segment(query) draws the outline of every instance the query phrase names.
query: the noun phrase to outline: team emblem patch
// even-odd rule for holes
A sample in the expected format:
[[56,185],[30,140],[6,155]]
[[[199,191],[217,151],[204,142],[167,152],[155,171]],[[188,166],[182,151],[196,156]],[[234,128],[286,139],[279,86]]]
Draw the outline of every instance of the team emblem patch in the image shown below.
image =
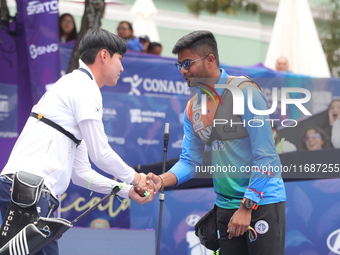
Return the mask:
[[201,109],[201,101],[197,101],[197,100],[193,102],[192,112],[193,111],[197,111],[195,110]]
[[263,220],[259,220],[261,221],[256,222],[255,227],[256,232],[259,234],[266,234],[264,233],[268,232],[269,228],[269,226],[267,222]]
[[199,111],[198,111],[194,113],[194,121],[196,124],[199,120],[200,122],[201,116],[201,115]]

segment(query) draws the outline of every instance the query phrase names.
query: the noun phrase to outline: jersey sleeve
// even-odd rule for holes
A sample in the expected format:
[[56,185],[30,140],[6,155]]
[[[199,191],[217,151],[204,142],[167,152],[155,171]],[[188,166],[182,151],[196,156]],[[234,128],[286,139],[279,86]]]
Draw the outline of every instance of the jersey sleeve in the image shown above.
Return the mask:
[[244,114],[242,117],[246,124],[246,128],[248,132],[250,140],[253,155],[252,170],[253,168],[248,188],[245,193],[244,197],[252,200],[257,203],[260,203],[265,191],[266,186],[270,178],[281,178],[280,165],[281,163],[275,147],[271,129],[271,123],[268,115],[263,115],[255,114],[249,109],[248,104],[252,104],[255,110],[266,110],[268,109],[266,100],[263,94],[256,88],[248,86],[242,90],[245,96],[244,105]]
[[196,135],[194,131],[191,123],[189,119],[185,109],[184,116],[184,136],[182,144],[182,151],[178,161],[169,171],[173,173],[177,177],[177,182],[176,186],[182,183],[187,181],[196,175],[195,170],[196,166],[201,166],[203,163],[203,154],[205,145]]
[[107,137],[105,134],[104,127],[101,121],[93,120],[85,120],[78,124],[82,133],[87,146],[87,150],[91,160],[98,167],[102,170],[116,177],[125,182],[130,183],[133,181],[135,175],[135,171],[123,161],[123,160],[110,146],[108,142]]

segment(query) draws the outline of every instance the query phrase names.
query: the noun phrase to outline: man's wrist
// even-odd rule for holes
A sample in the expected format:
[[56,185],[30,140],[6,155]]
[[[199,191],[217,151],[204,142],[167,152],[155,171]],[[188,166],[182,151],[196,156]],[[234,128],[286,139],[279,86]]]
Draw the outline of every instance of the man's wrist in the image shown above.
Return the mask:
[[141,175],[138,173],[136,173],[140,176],[139,177],[138,181],[134,183],[133,181],[132,184],[134,187],[135,187],[139,185],[141,179]]
[[247,209],[251,209],[256,210],[258,207],[258,205],[253,201],[247,198],[243,198],[242,203],[243,207]]
[[163,177],[159,175],[157,176],[160,178],[161,182],[160,189],[165,187],[165,182]]

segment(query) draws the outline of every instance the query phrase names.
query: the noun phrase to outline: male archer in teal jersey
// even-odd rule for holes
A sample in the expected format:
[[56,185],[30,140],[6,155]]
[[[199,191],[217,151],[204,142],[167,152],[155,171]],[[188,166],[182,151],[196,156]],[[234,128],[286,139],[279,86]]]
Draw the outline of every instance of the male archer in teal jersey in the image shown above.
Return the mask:
[[[211,162],[215,169],[230,169],[234,171],[215,171],[213,178],[214,190],[216,194],[216,206],[217,226],[220,236],[220,255],[284,255],[285,237],[285,202],[286,198],[284,184],[279,171],[272,171],[279,169],[281,163],[272,138],[271,123],[268,116],[256,115],[248,109],[248,98],[251,97],[252,104],[256,110],[264,110],[268,109],[266,100],[257,84],[248,78],[237,78],[229,76],[224,70],[219,68],[219,60],[216,39],[210,31],[195,31],[179,39],[172,52],[178,55],[177,67],[190,87],[200,85],[200,89],[197,94],[190,99],[184,113],[184,136],[182,152],[179,161],[167,172],[158,176],[149,173],[147,179],[152,179],[158,188],[178,185],[195,176],[195,172],[203,163],[203,154],[206,145],[211,145]],[[233,115],[232,98],[225,88],[216,88],[215,84],[227,84],[236,87],[242,91],[244,98],[244,114],[239,116]],[[258,232],[257,240],[249,239],[246,233],[251,226]],[[213,90],[216,94],[212,95]]]

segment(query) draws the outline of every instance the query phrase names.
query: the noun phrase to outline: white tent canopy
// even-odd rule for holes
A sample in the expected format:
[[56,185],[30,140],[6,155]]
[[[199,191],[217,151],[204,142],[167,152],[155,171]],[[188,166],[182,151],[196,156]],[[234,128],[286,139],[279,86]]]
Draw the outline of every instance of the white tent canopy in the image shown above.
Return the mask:
[[133,23],[134,35],[136,36],[140,36],[147,35],[150,39],[151,42],[160,42],[160,40],[156,24],[155,23],[154,18],[158,11],[157,10],[152,0],[136,0],[134,4],[131,9],[131,13],[133,16]]
[[283,56],[287,58],[289,63],[289,70],[295,73],[313,76],[316,77],[330,77],[330,73],[324,52],[321,45],[311,11],[307,0],[280,0],[280,1],[267,54],[264,65],[272,69],[275,69],[276,60],[280,57]]

